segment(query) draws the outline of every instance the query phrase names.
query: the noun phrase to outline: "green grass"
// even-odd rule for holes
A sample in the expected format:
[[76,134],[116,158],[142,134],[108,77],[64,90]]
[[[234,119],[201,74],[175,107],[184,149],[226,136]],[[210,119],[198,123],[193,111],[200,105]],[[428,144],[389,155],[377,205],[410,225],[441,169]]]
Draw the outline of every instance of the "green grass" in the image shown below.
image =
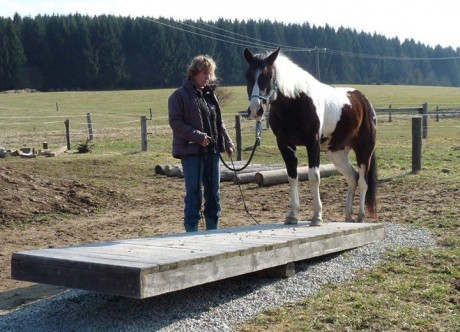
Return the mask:
[[[76,149],[77,145],[86,141],[88,135],[87,122],[87,113],[91,113],[93,123],[94,139],[92,149],[95,153],[122,154],[139,152],[141,148],[140,141],[140,116],[150,117],[150,108],[154,117],[148,121],[149,139],[149,149],[168,158],[171,142],[171,133],[167,119],[167,99],[174,89],[161,89],[157,90],[119,91],[83,92],[65,92],[0,94],[0,144],[7,149],[15,150],[23,146],[28,146],[40,149],[43,142],[47,142],[52,150],[66,145],[64,120],[69,119],[72,145],[72,149]],[[376,107],[386,107],[391,104],[395,107],[418,107],[427,102],[432,110],[437,105],[460,105],[460,88],[452,88],[408,86],[357,86],[366,94]],[[228,97],[222,104],[224,118],[233,136],[234,118],[238,111],[246,110],[248,104],[245,87],[223,87]],[[267,131],[262,134],[263,145],[258,152],[258,156],[266,156],[267,161],[278,150],[274,147],[274,138],[271,132]],[[243,120],[243,147],[250,147],[253,143],[254,122]],[[403,135],[406,141],[410,140],[409,127]],[[392,126],[382,122],[381,126]],[[392,135],[390,130],[387,135]]]
[[[12,94],[0,94],[0,146],[13,150],[27,145],[39,150],[43,142],[47,141],[52,150],[66,145],[64,119],[70,119],[72,147],[74,152],[78,144],[85,142],[87,137],[86,113],[91,113],[93,118],[94,140],[91,144],[91,154],[77,158],[73,155],[63,156],[53,161],[46,159],[44,169],[56,163],[58,167],[64,167],[60,161],[69,159],[70,168],[77,163],[81,163],[83,168],[87,160],[109,160],[119,166],[128,165],[126,169],[135,169],[141,160],[150,159],[162,164],[178,162],[171,157],[171,132],[167,120],[167,99],[174,89],[161,89],[157,90],[80,92],[24,93]],[[395,116],[390,124],[385,116],[379,116],[379,127],[377,153],[379,157],[380,177],[390,177],[409,172],[411,168],[411,124],[407,116]],[[376,105],[392,105],[419,106],[426,101],[433,107],[438,104],[460,105],[460,88],[376,85],[377,86],[356,86],[368,95],[369,99]],[[423,167],[428,168],[438,167],[448,173],[452,163],[458,162],[458,122],[445,120],[436,123],[431,117],[429,123],[429,139],[423,142]],[[245,87],[224,87],[228,97],[222,105],[225,120],[230,133],[234,137],[234,119],[237,112],[245,109],[248,105]],[[263,130],[262,135],[262,145],[258,148],[254,163],[281,163],[274,136],[270,130]],[[243,121],[243,159],[248,159],[250,152],[250,148],[254,142],[254,121]],[[153,112],[153,119],[148,121],[149,140],[148,145],[148,153],[141,153],[140,132],[140,116],[149,116],[150,107]],[[306,149],[298,148],[300,165],[306,165]],[[25,164],[31,163],[23,160],[18,162]],[[437,156],[437,152],[442,152],[441,157]],[[56,111],[56,102],[60,107]]]
[[460,298],[459,293],[459,250],[405,248],[389,254],[389,262],[366,272],[362,272],[350,282],[345,284],[330,284],[302,302],[266,311],[251,322],[240,326],[240,331],[458,331],[460,326],[459,305]]
[[352,85],[353,88],[359,89],[370,98],[369,99],[376,108],[385,108],[391,105],[394,107],[420,107],[424,102],[428,103],[429,109],[431,111],[435,110],[436,106],[443,107],[460,107],[460,88],[456,87],[421,86],[378,85]]

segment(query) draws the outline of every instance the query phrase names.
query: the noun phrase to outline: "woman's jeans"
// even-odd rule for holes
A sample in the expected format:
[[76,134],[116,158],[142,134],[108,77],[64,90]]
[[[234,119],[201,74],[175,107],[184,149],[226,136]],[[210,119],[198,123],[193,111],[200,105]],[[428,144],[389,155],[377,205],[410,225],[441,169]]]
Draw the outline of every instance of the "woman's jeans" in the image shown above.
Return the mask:
[[218,221],[221,214],[220,195],[220,178],[219,153],[215,152],[203,152],[202,154],[186,156],[181,158],[186,189],[184,215],[184,227],[187,232],[193,231],[197,231],[200,218],[200,212],[202,203],[203,193],[205,202],[204,207],[204,216],[207,230],[217,229],[218,225]]

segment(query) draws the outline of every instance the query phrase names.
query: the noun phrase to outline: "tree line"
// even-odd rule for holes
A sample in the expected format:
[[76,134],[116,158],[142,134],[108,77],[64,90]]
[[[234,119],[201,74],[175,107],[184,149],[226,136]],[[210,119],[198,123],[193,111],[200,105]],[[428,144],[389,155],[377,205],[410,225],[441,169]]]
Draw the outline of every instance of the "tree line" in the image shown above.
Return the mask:
[[101,15],[92,17],[78,14],[23,17],[16,14],[13,18],[0,18],[0,90],[31,88],[43,91],[71,89],[84,90],[168,88],[179,86],[185,76],[186,68],[192,57],[198,54],[210,54],[218,64],[218,75],[223,85],[243,85],[246,66],[242,53],[246,45],[254,51],[273,50],[279,45],[284,53],[300,66],[314,75],[320,75],[321,81],[332,84],[396,84],[460,86],[460,48],[431,47],[412,40],[401,40],[344,28],[320,27],[308,24],[287,24],[265,20],[234,20],[220,19],[216,21],[177,21],[165,18],[153,19]]

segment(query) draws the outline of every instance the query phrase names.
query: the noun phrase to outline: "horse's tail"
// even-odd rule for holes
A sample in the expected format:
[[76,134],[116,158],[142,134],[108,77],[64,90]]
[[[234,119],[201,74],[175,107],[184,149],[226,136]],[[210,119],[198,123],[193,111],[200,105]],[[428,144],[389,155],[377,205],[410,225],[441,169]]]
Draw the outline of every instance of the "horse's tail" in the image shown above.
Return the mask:
[[377,177],[377,164],[375,152],[374,150],[371,156],[368,168],[367,182],[368,187],[365,198],[365,202],[368,214],[371,219],[377,219],[376,202]]

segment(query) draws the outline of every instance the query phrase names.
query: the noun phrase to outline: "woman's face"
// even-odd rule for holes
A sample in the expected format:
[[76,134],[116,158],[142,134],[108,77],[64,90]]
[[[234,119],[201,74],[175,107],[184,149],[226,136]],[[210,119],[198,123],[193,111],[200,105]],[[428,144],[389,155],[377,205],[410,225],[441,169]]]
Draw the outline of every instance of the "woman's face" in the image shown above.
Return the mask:
[[198,89],[202,89],[209,83],[211,76],[211,71],[208,69],[204,69],[198,73],[194,76],[194,81],[195,85]]

